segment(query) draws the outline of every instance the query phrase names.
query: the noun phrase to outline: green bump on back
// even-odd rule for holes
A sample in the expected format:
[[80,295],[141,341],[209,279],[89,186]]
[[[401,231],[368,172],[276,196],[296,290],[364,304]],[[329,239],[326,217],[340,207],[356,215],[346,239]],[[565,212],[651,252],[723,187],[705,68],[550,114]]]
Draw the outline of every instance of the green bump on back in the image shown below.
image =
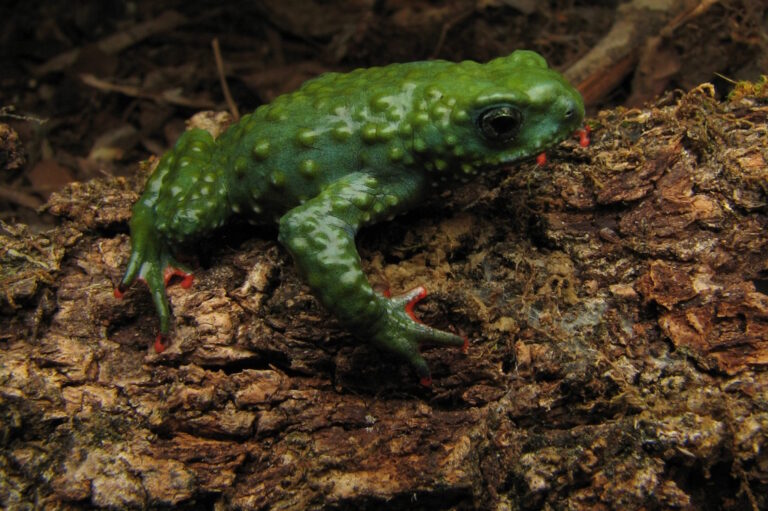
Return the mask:
[[348,125],[339,126],[335,127],[332,131],[332,135],[336,142],[345,142],[353,135],[353,131]]
[[377,141],[377,129],[378,129],[376,125],[372,123],[368,123],[363,126],[361,130],[361,136],[363,141],[367,143],[373,143]]
[[298,142],[302,145],[306,147],[312,147],[316,143],[318,138],[317,133],[313,130],[304,128],[299,130],[296,137]]
[[388,108],[390,104],[390,100],[385,94],[377,93],[371,97],[370,103],[372,111],[378,113],[385,112]]
[[270,144],[269,140],[263,139],[259,139],[253,147],[252,151],[255,158],[262,161],[267,159],[270,153]]
[[285,186],[286,180],[285,173],[279,170],[273,170],[269,176],[270,182],[274,187],[281,188]]
[[398,145],[394,145],[389,147],[388,152],[388,157],[391,162],[396,163],[402,160],[404,155],[403,148]]
[[420,111],[415,113],[412,117],[412,123],[414,127],[423,127],[430,123],[430,118],[428,113],[424,111]]
[[237,174],[241,174],[247,171],[249,167],[249,162],[247,158],[243,156],[239,156],[235,161],[234,165],[234,169]]
[[306,178],[313,178],[317,177],[319,168],[318,163],[314,160],[309,159],[305,160],[302,160],[299,165],[299,173]]

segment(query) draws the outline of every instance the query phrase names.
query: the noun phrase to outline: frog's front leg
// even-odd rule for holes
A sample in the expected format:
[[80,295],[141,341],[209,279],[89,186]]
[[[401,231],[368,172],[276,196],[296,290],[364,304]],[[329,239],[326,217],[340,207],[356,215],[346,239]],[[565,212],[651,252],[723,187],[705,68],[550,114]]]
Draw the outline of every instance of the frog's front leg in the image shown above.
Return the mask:
[[145,281],[149,287],[160,321],[160,332],[155,341],[155,351],[160,352],[165,349],[164,341],[170,330],[170,309],[165,289],[173,275],[183,278],[181,285],[186,288],[192,284],[192,274],[172,256],[172,247],[190,240],[223,224],[230,211],[227,199],[227,182],[220,174],[220,169],[227,167],[215,158],[220,156],[215,150],[215,141],[208,132],[198,129],[184,132],[173,149],[164,155],[148,182],[143,195],[134,206],[130,225],[132,250],[125,274],[115,291],[115,296],[120,297],[137,278]]
[[155,340],[154,348],[157,353],[163,352],[166,346],[165,341],[169,333],[171,313],[166,292],[166,288],[171,278],[177,276],[182,278],[181,286],[188,289],[191,285],[193,280],[192,274],[172,256],[169,248],[163,238],[157,231],[153,222],[153,211],[145,208],[136,207],[131,221],[132,243],[132,249],[130,258],[124,275],[114,292],[116,297],[121,298],[123,294],[137,278],[145,281],[149,289],[160,320],[160,331]]
[[393,352],[405,359],[416,369],[424,386],[431,383],[429,368],[418,350],[420,343],[436,343],[467,348],[463,337],[429,327],[414,319],[412,309],[413,305],[427,294],[423,286],[403,296],[389,299],[374,292],[363,272],[354,239],[360,227],[380,220],[405,209],[419,197],[424,184],[421,177],[413,175],[379,176],[358,172],[346,176],[330,185],[318,196],[286,213],[280,221],[279,240],[290,251],[313,291],[323,304],[336,315],[344,326],[361,339],[371,341],[379,347]]

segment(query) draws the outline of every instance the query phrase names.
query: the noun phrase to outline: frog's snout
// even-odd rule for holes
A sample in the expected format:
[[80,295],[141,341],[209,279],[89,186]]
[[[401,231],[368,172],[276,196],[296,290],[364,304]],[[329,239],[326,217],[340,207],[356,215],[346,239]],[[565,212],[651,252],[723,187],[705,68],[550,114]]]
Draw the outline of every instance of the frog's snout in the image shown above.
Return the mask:
[[567,125],[572,130],[580,128],[584,119],[585,111],[583,101],[578,93],[564,97],[563,113],[562,116],[563,123]]

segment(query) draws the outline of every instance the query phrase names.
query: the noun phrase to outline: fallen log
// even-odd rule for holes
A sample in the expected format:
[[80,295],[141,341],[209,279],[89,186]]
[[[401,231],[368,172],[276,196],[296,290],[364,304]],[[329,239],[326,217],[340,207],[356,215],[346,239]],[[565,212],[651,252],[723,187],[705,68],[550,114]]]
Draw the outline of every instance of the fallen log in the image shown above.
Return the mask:
[[768,507],[768,298],[765,285],[768,272],[768,95],[764,86],[740,86],[729,100],[718,101],[707,84],[685,94],[670,94],[650,108],[606,111],[591,120],[593,144],[583,149],[575,140],[553,151],[544,167],[527,162],[459,189],[418,211],[364,231],[357,242],[373,283],[398,293],[423,282],[432,291],[417,312],[429,325],[460,330],[471,339],[469,354],[443,348],[424,350],[433,372],[433,388],[422,388],[407,366],[348,335],[309,293],[271,230],[235,225],[194,246],[196,279],[191,289],[168,288],[176,322],[167,351],[157,355],[151,348],[157,322],[147,290],[135,285],[120,302],[112,294],[129,254],[127,221],[149,166],[135,179],[107,179],[71,185],[52,197],[45,209],[63,220],[52,232],[34,233],[19,225],[3,225],[0,234],[0,503],[6,508],[86,509],[151,507],[261,509],[405,509],[678,508],[764,509]]

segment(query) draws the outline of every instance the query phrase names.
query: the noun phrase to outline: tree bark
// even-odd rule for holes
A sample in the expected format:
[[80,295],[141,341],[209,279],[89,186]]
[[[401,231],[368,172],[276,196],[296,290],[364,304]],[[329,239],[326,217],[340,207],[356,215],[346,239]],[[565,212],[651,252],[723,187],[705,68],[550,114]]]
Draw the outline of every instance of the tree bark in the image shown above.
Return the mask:
[[135,285],[120,302],[112,295],[130,251],[126,224],[144,178],[104,180],[72,185],[52,198],[46,210],[63,218],[60,227],[38,235],[17,224],[0,229],[0,440],[0,504],[9,509],[64,509],[170,507],[182,509],[659,509],[768,509],[768,296],[764,295],[768,265],[768,113],[765,90],[744,86],[728,101],[718,102],[708,86],[670,97],[647,109],[605,111],[591,121],[593,141],[586,149],[572,141],[550,152],[547,166],[525,163],[454,191],[418,211],[362,232],[358,242],[367,273],[376,285],[396,293],[424,283],[431,293],[417,308],[427,324],[459,330],[471,339],[469,354],[443,348],[425,349],[435,382],[423,389],[407,365],[347,335],[308,292],[271,230],[234,225],[188,249],[196,278],[191,290],[169,287],[175,324],[167,351],[157,355],[151,348],[157,322],[147,289]]

